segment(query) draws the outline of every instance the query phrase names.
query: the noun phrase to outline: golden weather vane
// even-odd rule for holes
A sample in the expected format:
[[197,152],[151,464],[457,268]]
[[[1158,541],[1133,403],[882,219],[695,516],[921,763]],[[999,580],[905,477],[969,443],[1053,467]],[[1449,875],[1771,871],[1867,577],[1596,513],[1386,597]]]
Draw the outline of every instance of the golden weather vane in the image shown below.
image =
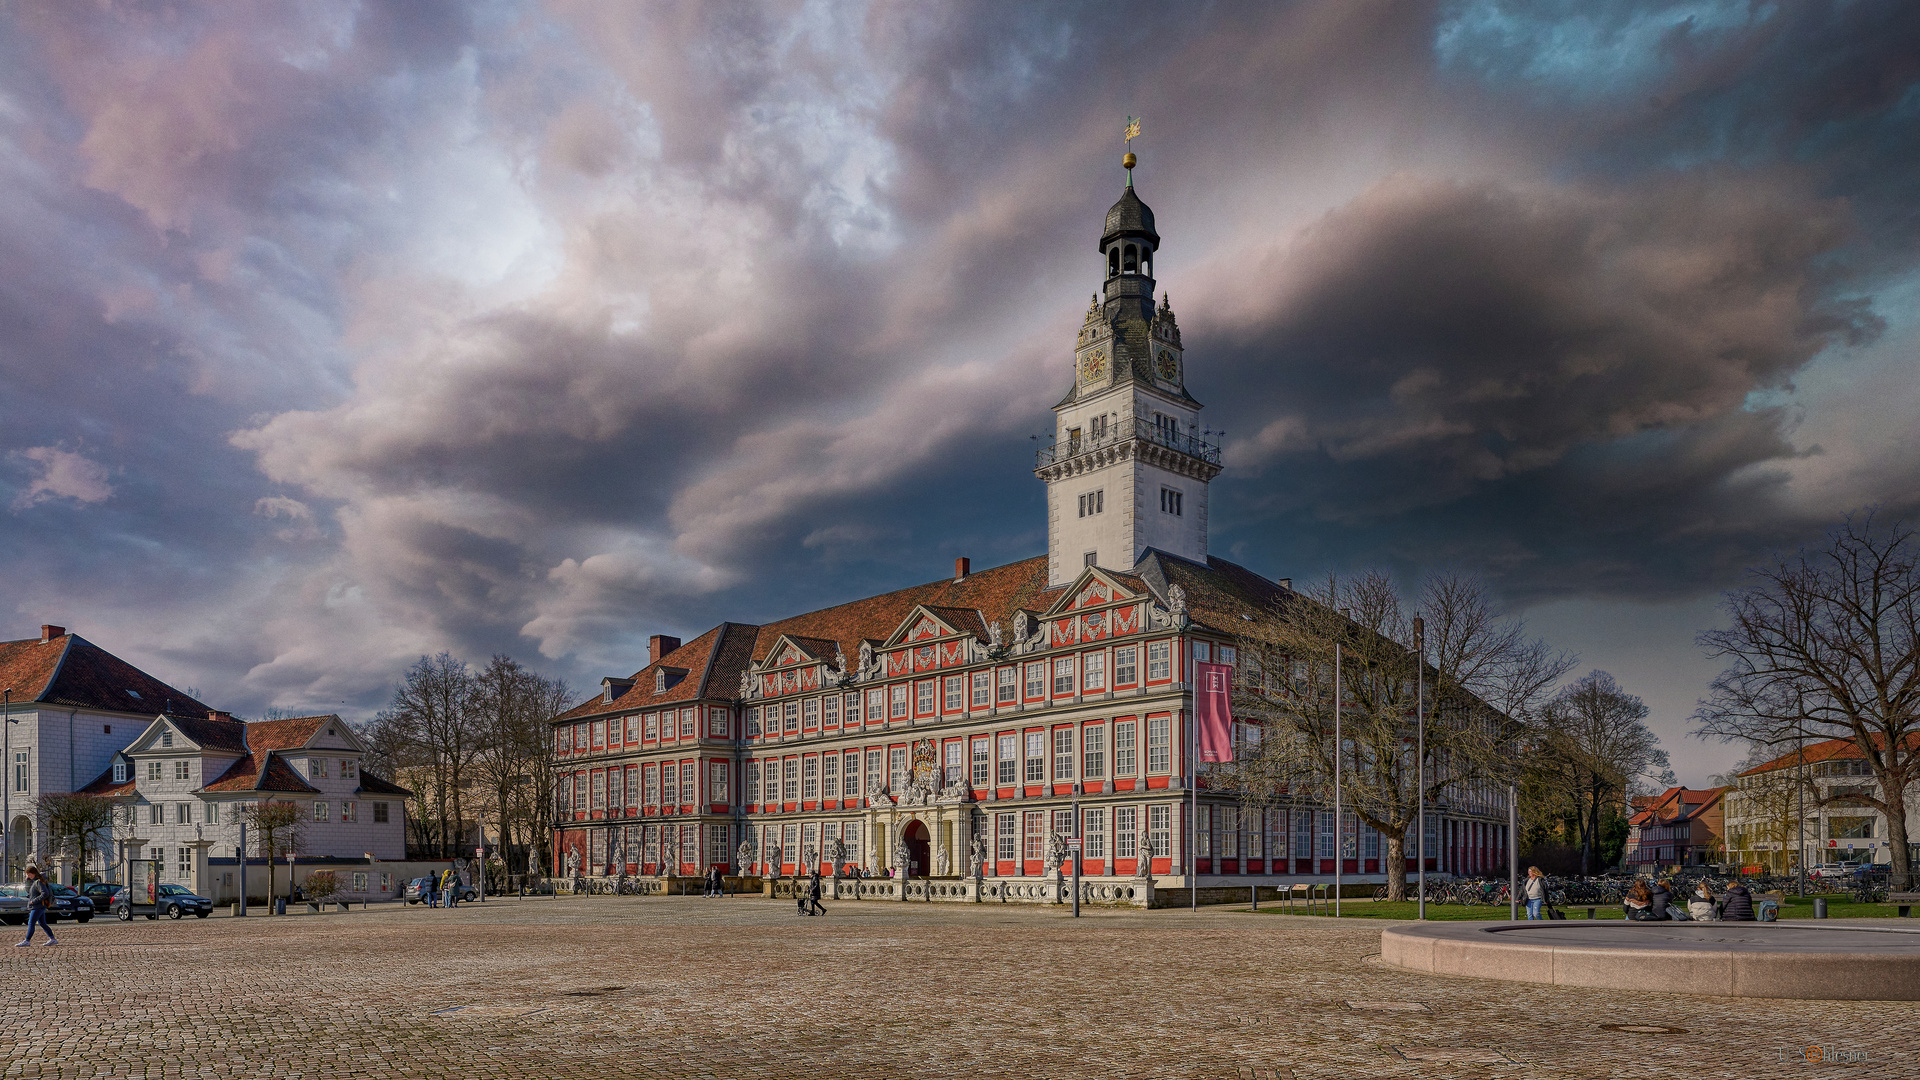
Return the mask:
[[1137,162],[1136,156],[1131,152],[1130,145],[1132,139],[1140,135],[1141,127],[1141,118],[1128,116],[1124,134],[1125,143],[1127,150],[1123,157],[1123,166],[1127,171],[1127,186],[1131,188],[1132,182],[1131,172]]

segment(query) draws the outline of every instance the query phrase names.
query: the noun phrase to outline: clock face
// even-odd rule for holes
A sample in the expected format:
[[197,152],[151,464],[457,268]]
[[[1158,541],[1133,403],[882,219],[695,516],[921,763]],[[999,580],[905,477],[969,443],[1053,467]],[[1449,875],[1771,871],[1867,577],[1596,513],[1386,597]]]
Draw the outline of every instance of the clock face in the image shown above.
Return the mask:
[[1106,357],[1103,349],[1095,349],[1086,354],[1080,362],[1080,376],[1083,381],[1092,381],[1098,379],[1106,372]]
[[1157,354],[1157,370],[1160,377],[1169,381],[1176,380],[1178,373],[1178,367],[1176,359],[1170,350],[1163,348]]

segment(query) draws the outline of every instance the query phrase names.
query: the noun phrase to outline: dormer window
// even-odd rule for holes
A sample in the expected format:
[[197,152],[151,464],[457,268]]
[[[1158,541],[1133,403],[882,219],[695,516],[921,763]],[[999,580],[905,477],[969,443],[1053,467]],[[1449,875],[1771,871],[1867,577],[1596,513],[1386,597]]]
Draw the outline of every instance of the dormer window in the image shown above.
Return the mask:
[[115,784],[127,782],[128,774],[128,767],[126,762],[115,762],[113,766],[113,780]]
[[126,692],[129,696],[137,700],[141,700],[141,696],[137,690],[128,689]]
[[666,670],[657,670],[656,674],[654,692],[656,694],[664,693],[668,687]]

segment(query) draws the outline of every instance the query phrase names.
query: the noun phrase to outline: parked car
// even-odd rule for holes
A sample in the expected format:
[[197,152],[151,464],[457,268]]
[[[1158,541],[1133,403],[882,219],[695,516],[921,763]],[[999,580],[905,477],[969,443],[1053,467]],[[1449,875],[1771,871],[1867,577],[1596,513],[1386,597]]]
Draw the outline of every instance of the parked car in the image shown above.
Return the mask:
[[1838,863],[1826,863],[1814,866],[1810,872],[1810,877],[1817,879],[1831,879],[1843,877],[1853,870],[1852,864]]
[[13,925],[23,924],[27,921],[29,904],[24,885],[0,885],[0,922]]
[[[436,878],[422,876],[408,881],[403,891],[403,898],[408,905],[425,902],[428,894],[436,891]],[[460,902],[476,901],[478,897],[477,888],[468,884],[460,884],[458,888],[458,898]]]
[[1860,883],[1881,882],[1887,881],[1890,876],[1890,864],[1880,863],[1860,863],[1853,868],[1848,876],[1850,880]]
[[199,896],[182,886],[174,884],[160,884],[149,902],[144,891],[133,897],[129,907],[127,890],[118,886],[111,902],[111,913],[125,921],[137,913],[152,919],[164,914],[171,919],[178,919],[189,914],[201,919],[210,916],[213,904],[209,898]]
[[87,896],[67,885],[55,884],[53,888],[54,894],[50,915],[51,921],[71,920],[83,923],[90,921],[95,913],[94,905]]

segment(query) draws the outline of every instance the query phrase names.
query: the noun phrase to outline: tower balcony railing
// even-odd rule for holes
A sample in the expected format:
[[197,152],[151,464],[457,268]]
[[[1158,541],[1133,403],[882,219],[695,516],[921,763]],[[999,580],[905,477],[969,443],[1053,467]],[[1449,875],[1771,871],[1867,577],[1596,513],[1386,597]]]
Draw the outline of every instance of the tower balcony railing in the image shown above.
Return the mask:
[[1045,468],[1057,463],[1136,439],[1175,450],[1217,466],[1221,463],[1221,449],[1198,436],[1172,427],[1135,418],[1129,418],[1109,425],[1104,431],[1092,434],[1084,433],[1077,438],[1058,440],[1039,448],[1036,455],[1036,468]]

